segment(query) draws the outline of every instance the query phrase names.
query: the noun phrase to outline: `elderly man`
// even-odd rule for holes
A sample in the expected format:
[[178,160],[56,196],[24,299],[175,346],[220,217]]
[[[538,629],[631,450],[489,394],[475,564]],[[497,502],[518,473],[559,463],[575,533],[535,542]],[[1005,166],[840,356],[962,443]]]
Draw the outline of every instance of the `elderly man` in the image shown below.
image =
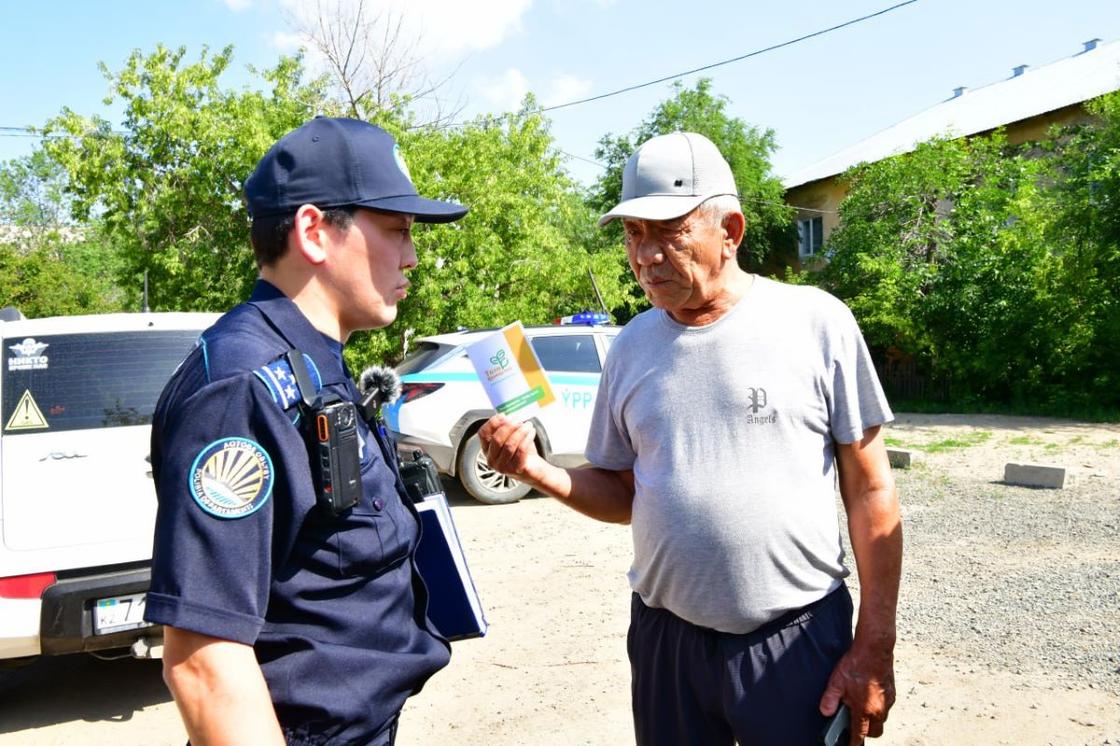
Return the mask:
[[[653,308],[631,320],[614,343],[602,377],[586,454],[591,467],[567,471],[545,462],[535,450],[533,428],[496,415],[480,431],[489,463],[595,519],[632,524],[634,558],[629,577],[634,592],[628,646],[631,663],[634,722],[638,744],[809,744],[817,742],[827,718],[844,702],[851,708],[853,745],[864,736],[879,736],[894,698],[893,652],[902,542],[899,506],[879,427],[893,419],[856,322],[842,302],[814,288],[789,286],[744,272],[735,259],[745,226],[731,169],[711,141],[696,133],[676,133],[649,139],[631,156],[623,173],[623,200],[599,221],[623,220],[629,263]],[[854,637],[834,496],[838,479],[860,580],[860,609]]]
[[164,674],[193,744],[392,744],[403,701],[449,660],[449,645],[426,620],[426,594],[413,562],[419,534],[418,518],[399,478],[394,450],[377,426],[370,427],[355,404],[361,398],[343,360],[343,345],[353,331],[390,325],[410,285],[404,274],[418,261],[410,233],[414,222],[448,222],[466,214],[466,207],[419,197],[392,136],[365,121],[320,117],[287,134],[268,151],[244,185],[260,278],[250,298],[218,320],[172,377],[157,406],[152,426],[152,463],[159,503],[147,619],[165,625]]

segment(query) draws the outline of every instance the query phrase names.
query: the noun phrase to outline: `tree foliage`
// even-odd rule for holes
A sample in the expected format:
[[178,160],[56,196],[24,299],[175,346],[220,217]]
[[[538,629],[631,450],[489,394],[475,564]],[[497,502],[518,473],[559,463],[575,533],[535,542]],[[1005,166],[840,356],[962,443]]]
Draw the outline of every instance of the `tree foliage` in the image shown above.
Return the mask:
[[[105,119],[86,119],[67,110],[47,124],[47,151],[67,171],[74,212],[80,220],[96,217],[104,237],[120,250],[124,262],[118,277],[123,287],[139,289],[144,270],[149,271],[152,310],[225,310],[245,297],[257,275],[247,237],[249,224],[241,195],[242,183],[271,143],[319,112],[346,113],[347,102],[328,99],[323,80],[305,82],[300,59],[288,57],[260,75],[265,90],[228,91],[219,80],[231,61],[231,49],[187,63],[184,50],[158,49],[150,55],[134,53],[119,73],[106,73],[113,95],[126,105],[123,131],[114,131]],[[396,136],[421,194],[461,202],[472,209],[465,219],[448,226],[418,226],[416,237],[420,264],[412,274],[413,288],[396,325],[357,338],[349,351],[354,365],[399,359],[408,337],[453,330],[460,326],[494,326],[521,319],[530,324],[597,305],[587,273],[592,269],[608,302],[621,299],[618,262],[583,245],[593,218],[578,189],[563,170],[545,119],[530,113],[536,107],[530,98],[522,112],[496,120],[481,119],[457,129],[415,125],[406,110],[378,109],[376,120]]]
[[404,129],[397,134],[412,176],[422,194],[459,201],[471,208],[467,217],[450,226],[418,226],[415,232],[419,264],[411,274],[410,296],[401,306],[399,319],[391,328],[369,335],[371,350],[384,358],[403,348],[404,334],[424,335],[464,327],[500,326],[519,318],[526,323],[548,323],[556,317],[599,306],[588,273],[593,272],[608,308],[624,302],[623,269],[613,252],[599,250],[600,245],[588,238],[596,217],[563,169],[545,119],[534,113],[536,102],[528,96],[520,112],[496,119],[480,118],[462,127]]
[[0,305],[11,305],[32,317],[111,311],[120,309],[121,298],[111,278],[111,270],[117,263],[115,251],[101,241],[97,231],[73,224],[70,218],[65,172],[40,149],[30,155],[0,164]]
[[950,382],[954,399],[1023,406],[1039,411],[1087,410],[1120,405],[1116,343],[1120,330],[1117,300],[1120,295],[1120,221],[1115,218],[1120,199],[1120,98],[1115,94],[1091,105],[1098,118],[1075,128],[1056,130],[1046,142],[1011,148],[1001,134],[968,140],[933,140],[904,155],[856,167],[846,175],[850,190],[840,209],[841,225],[830,237],[826,251],[830,264],[814,279],[846,301],[856,315],[871,346],[917,359],[927,372]]
[[[728,98],[712,93],[711,79],[700,79],[693,88],[686,88],[679,82],[673,83],[671,96],[662,102],[629,134],[620,135],[608,134],[601,138],[595,154],[596,158],[606,163],[606,170],[591,189],[590,203],[601,214],[613,207],[621,198],[622,174],[626,161],[638,146],[651,137],[678,131],[690,131],[705,135],[715,144],[730,164],[740,195],[746,220],[746,232],[739,250],[739,261],[747,269],[758,269],[774,251],[793,243],[792,210],[783,202],[784,188],[771,171],[770,159],[776,147],[773,130],[760,130],[727,113]],[[612,226],[609,232],[617,241],[621,240],[620,228]]]
[[96,216],[104,238],[120,251],[123,261],[118,280],[133,301],[140,291],[145,270],[149,273],[151,310],[222,310],[246,295],[256,275],[248,240],[248,222],[241,195],[242,182],[273,141],[317,113],[323,102],[320,84],[304,82],[299,58],[282,58],[275,68],[259,73],[265,90],[229,91],[219,81],[232,59],[231,47],[212,55],[205,48],[196,62],[186,62],[184,48],[173,50],[160,46],[151,55],[135,51],[117,74],[102,68],[111,88],[106,103],[119,99],[124,105],[123,131],[117,131],[102,117],[85,118],[67,109],[46,124],[44,148],[68,173],[75,217],[84,221]]

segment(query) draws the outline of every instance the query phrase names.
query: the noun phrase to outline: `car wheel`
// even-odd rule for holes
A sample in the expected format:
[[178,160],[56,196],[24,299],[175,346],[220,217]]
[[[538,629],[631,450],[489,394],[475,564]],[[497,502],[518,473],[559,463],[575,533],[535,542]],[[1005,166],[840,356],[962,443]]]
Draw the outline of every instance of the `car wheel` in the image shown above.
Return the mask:
[[466,442],[460,452],[457,467],[457,474],[462,485],[473,498],[485,504],[504,504],[516,502],[530,492],[530,486],[495,470],[489,465],[481,448],[480,440],[476,431]]

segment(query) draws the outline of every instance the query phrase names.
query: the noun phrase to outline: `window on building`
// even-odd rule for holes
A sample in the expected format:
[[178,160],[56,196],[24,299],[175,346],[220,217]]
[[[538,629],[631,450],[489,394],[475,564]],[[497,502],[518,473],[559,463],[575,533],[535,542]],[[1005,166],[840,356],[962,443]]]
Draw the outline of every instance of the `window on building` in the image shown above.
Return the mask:
[[809,257],[819,254],[823,243],[823,221],[822,216],[798,220],[799,248],[799,257]]

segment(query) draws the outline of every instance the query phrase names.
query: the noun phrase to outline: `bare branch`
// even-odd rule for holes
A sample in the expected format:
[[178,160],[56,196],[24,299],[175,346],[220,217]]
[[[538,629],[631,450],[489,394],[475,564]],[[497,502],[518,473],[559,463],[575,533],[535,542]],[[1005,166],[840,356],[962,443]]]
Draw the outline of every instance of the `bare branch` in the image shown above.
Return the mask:
[[417,101],[435,101],[435,118],[422,122],[420,126],[439,125],[457,115],[465,107],[460,101],[451,115],[442,111],[442,104],[434,95],[452,76],[435,81],[429,79],[419,50],[420,36],[409,38],[403,14],[386,12],[369,16],[365,0],[317,0],[313,20],[303,16],[288,16],[288,22],[323,58],[329,74],[337,87],[338,103],[353,117],[375,120],[379,113],[402,109]]

